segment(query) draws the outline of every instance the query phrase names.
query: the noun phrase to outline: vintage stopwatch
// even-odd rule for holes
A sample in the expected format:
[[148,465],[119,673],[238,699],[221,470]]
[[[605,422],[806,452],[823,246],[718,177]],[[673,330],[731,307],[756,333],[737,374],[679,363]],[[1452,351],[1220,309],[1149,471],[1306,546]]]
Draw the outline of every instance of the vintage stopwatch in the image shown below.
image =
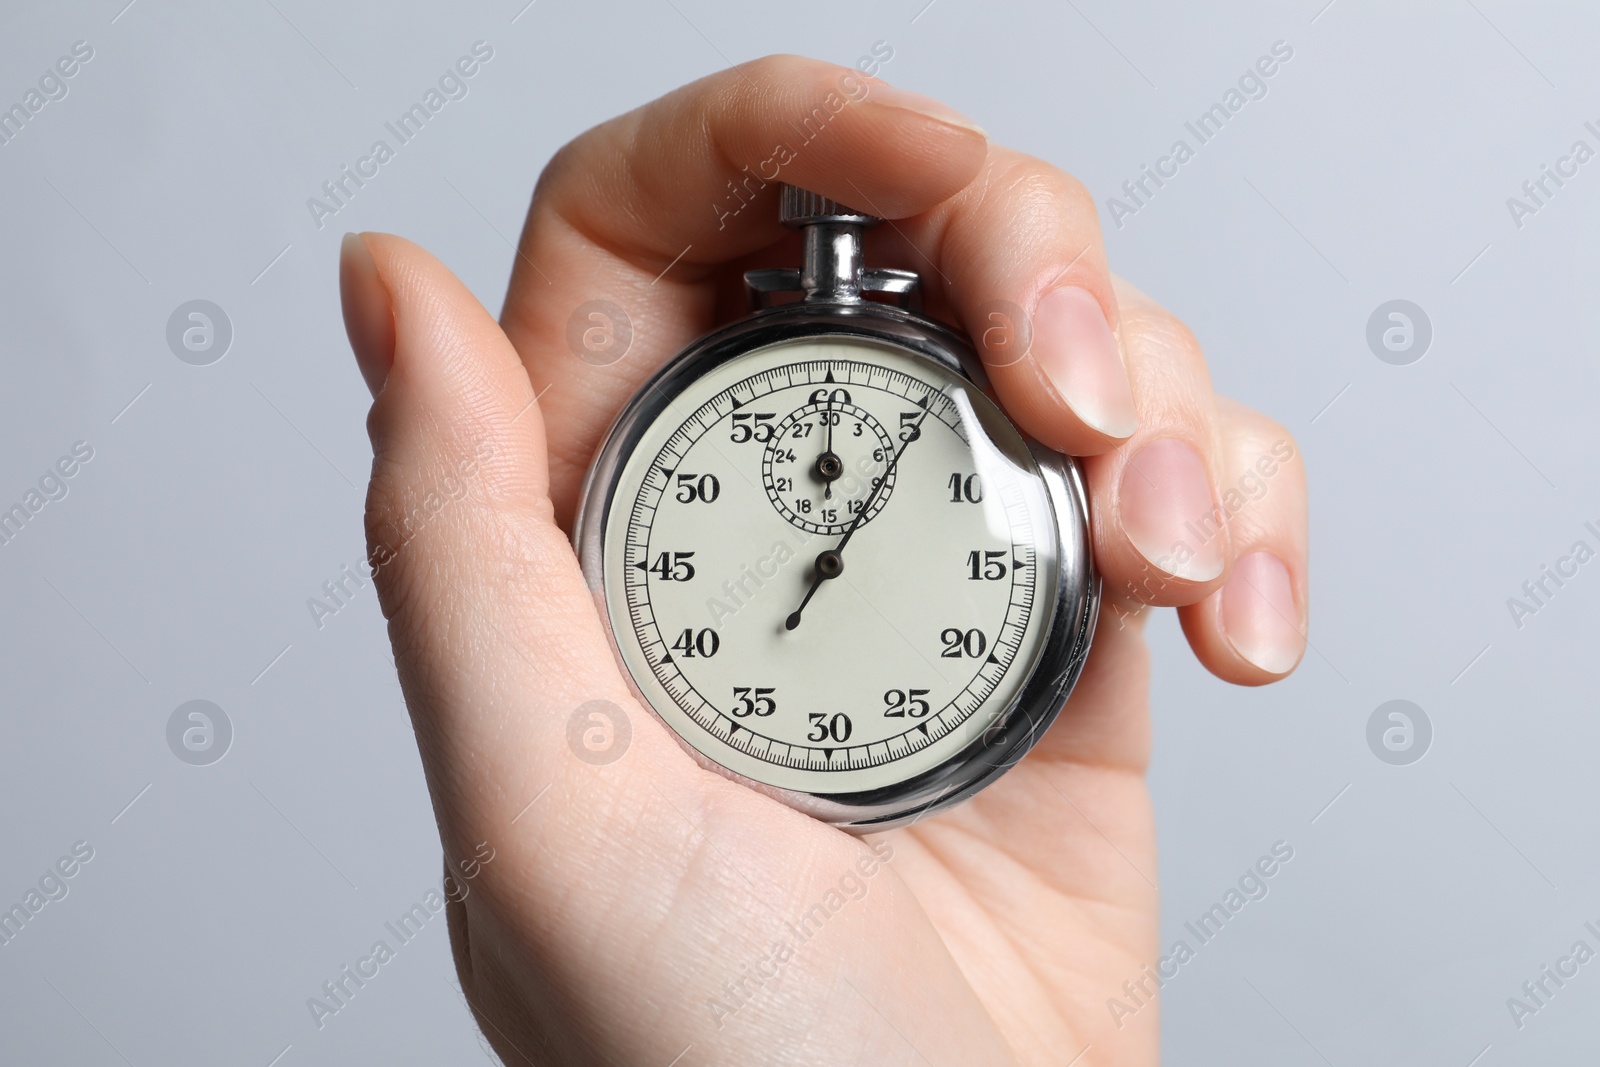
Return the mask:
[[[918,277],[913,272],[863,267],[862,234],[879,220],[803,190],[782,188],[782,222],[804,231],[804,266],[745,274],[756,312],[699,340],[657,372],[619,414],[587,475],[577,526],[579,556],[622,666],[638,694],[702,764],[833,825],[860,832],[903,824],[972,795],[1021,759],[1055,718],[1084,665],[1099,605],[1083,476],[1076,462],[1026,439],[989,397],[980,360],[963,337],[918,313]],[[784,291],[800,293],[795,302],[763,307]]]

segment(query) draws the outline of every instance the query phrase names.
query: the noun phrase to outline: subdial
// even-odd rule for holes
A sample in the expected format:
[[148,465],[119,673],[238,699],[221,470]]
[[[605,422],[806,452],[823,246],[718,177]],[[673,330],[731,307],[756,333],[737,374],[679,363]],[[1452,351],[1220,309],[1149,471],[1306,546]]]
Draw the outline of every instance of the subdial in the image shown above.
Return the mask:
[[[845,389],[815,392],[810,402],[787,415],[767,443],[761,464],[764,487],[773,506],[795,527],[817,534],[842,534],[866,508],[860,524],[865,526],[885,505],[894,487],[894,473],[890,468],[895,452],[895,444],[879,421],[867,411],[851,403]],[[886,484],[874,494],[878,481],[886,478]]]

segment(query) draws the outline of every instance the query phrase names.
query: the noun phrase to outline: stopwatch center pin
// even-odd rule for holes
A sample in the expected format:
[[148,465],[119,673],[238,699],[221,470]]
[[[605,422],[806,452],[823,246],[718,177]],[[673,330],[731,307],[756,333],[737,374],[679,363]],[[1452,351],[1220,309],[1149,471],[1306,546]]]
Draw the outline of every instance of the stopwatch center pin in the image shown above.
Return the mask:
[[836,549],[831,549],[820,552],[815,561],[816,575],[799,607],[785,619],[785,629],[791,631],[797,628],[801,620],[803,610],[825,580],[836,578],[843,572],[844,564],[841,552]]

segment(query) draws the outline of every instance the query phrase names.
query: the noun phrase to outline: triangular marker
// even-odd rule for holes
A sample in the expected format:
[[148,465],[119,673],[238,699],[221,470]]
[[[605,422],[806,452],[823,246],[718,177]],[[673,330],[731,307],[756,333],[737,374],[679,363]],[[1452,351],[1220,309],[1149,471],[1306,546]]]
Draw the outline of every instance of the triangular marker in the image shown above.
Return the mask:
[[917,727],[922,733],[926,739],[929,735],[926,723],[919,723]]
[[831,384],[836,383],[831,368],[826,372],[825,382]]
[[829,748],[824,748],[823,750],[825,754],[825,759],[831,761],[831,756],[833,749]]
[[991,651],[987,658],[987,664],[999,664],[1000,662],[994,655]]

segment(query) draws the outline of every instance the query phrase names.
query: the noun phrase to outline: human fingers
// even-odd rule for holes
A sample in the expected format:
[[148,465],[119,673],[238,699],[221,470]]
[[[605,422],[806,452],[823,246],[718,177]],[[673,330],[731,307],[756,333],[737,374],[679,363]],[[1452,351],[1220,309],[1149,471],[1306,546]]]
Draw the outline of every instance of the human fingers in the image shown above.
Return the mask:
[[1308,607],[1308,526],[1305,470],[1297,445],[1284,428],[1262,414],[1229,399],[1219,398],[1224,503],[1235,560],[1224,585],[1201,601],[1179,608],[1180,622],[1197,657],[1219,678],[1241,684],[1255,685],[1275,681],[1294,669],[1305,650]]
[[[946,1063],[1003,1063],[1002,1040],[916,903],[885,867],[892,856],[696,765],[632,696],[614,664],[596,606],[550,503],[541,406],[509,341],[456,278],[425,252],[396,237],[370,234],[347,241],[343,277],[352,343],[378,394],[368,421],[375,454],[367,521],[375,575],[446,852],[466,899],[449,913],[464,993],[503,1058],[536,1047],[553,1062],[667,1062],[691,1044],[733,1062],[755,1062],[777,1044],[800,1062],[839,1062],[858,1051],[876,1061],[897,1054],[887,1016],[904,1030],[919,1008],[902,997],[905,968],[914,969],[940,1013],[919,1025]],[[783,966],[783,981],[760,995],[730,993],[797,925],[815,948]],[[820,901],[836,898],[842,885],[859,888],[859,902],[824,931],[805,927]],[[392,319],[393,352],[373,351],[391,333],[377,326],[386,312]]]
[[1110,608],[1119,612],[1147,605],[1174,606],[1198,601],[1219,588],[1233,558],[1231,534],[1223,498],[1223,451],[1217,408],[1203,354],[1196,338],[1177,318],[1119,279],[1116,284],[1122,319],[1121,331],[1139,423],[1138,431],[1112,451],[1084,459],[1089,490],[1095,555]]
[[779,182],[795,184],[866,210],[863,199],[895,217],[923,212],[971,182],[984,156],[984,136],[970,121],[942,104],[828,63],[792,56],[772,56],[710,76],[584,133],[556,154],[541,177],[522,234],[501,322],[545,399],[553,500],[559,517],[569,519],[587,463],[616,411],[660,364],[714,324],[719,272],[727,263],[784,237],[776,209]]
[[[880,227],[874,238],[897,265],[918,270],[931,287],[936,304],[967,331],[1008,414],[1031,436],[1059,451],[1079,456],[1108,452],[1134,433],[1139,421],[1119,336],[1120,315],[1093,200],[1079,181],[1047,162],[991,143],[979,174],[956,194],[925,213]],[[890,213],[864,188],[853,203],[871,212]]]

